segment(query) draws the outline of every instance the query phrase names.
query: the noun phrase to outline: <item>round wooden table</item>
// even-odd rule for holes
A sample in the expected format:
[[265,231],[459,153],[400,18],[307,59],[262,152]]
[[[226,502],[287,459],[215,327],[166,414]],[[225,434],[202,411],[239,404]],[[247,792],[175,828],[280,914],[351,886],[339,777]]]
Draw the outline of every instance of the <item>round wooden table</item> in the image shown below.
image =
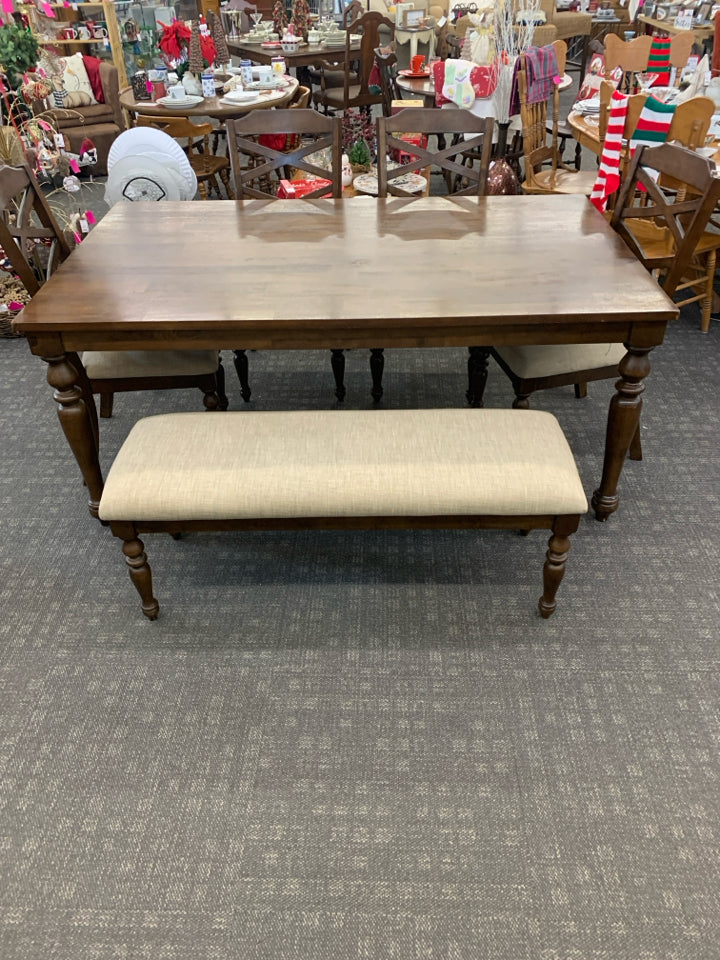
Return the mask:
[[[398,73],[397,80],[398,87],[418,98],[423,97],[425,106],[432,106],[435,101],[435,87],[432,74],[426,78],[410,78]],[[567,89],[572,83],[572,77],[567,73],[563,75],[562,80],[559,86],[560,91]]]
[[141,114],[145,116],[156,115],[166,117],[175,115],[188,117],[192,116],[209,117],[221,120],[225,120],[241,116],[253,110],[286,106],[293,98],[299,85],[294,77],[286,77],[287,85],[280,90],[260,92],[258,100],[252,103],[236,104],[224,101],[218,96],[204,98],[201,102],[194,106],[178,107],[169,108],[153,101],[135,100],[131,87],[124,88],[120,94],[120,102],[122,107],[129,112],[131,116]]

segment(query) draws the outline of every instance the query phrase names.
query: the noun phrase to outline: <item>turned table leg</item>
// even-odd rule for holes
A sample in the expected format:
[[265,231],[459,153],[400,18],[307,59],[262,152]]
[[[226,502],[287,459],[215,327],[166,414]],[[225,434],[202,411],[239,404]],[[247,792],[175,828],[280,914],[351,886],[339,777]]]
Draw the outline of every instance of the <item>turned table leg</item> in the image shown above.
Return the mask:
[[61,426],[81,471],[89,493],[89,511],[93,517],[98,518],[98,509],[103,487],[103,482],[98,453],[97,414],[92,396],[81,372],[73,361],[73,356],[63,353],[56,356],[43,356],[48,365],[47,380],[54,389],[53,395],[58,405],[58,414]]
[[652,348],[646,347],[639,348],[625,345],[628,351],[619,366],[621,378],[615,384],[617,393],[611,399],[608,417],[604,463],[600,487],[593,493],[592,504],[597,521],[604,521],[618,508],[619,500],[617,488],[624,461],[639,426],[643,392],[645,388],[644,380],[650,371],[649,353]]

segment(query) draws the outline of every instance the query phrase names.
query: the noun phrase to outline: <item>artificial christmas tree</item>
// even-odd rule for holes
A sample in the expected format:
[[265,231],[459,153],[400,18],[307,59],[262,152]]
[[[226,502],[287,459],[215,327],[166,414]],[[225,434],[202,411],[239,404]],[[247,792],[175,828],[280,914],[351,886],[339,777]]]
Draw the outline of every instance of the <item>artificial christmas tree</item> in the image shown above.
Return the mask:
[[273,16],[274,31],[277,32],[280,38],[284,36],[288,25],[285,0],[274,0],[272,16]]
[[294,0],[292,11],[291,23],[294,27],[294,35],[306,41],[309,27],[309,7],[308,0]]

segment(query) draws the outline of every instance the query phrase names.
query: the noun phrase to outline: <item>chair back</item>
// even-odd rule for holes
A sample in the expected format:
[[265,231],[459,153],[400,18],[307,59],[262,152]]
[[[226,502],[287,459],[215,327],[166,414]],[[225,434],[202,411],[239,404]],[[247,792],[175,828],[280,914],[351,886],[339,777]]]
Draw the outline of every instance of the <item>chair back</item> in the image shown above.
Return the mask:
[[[256,110],[239,119],[227,121],[227,143],[237,199],[273,197],[277,181],[273,184],[269,176],[286,167],[292,167],[331,182],[304,196],[308,199],[329,196],[341,197],[342,143],[341,118],[329,117],[310,109],[296,109]],[[260,136],[269,134],[286,134],[286,140],[294,135],[298,138],[290,149],[279,149],[257,141]],[[310,159],[313,154],[328,148],[331,156],[331,170],[323,169]],[[241,156],[247,157],[252,166],[241,166]],[[267,189],[260,189],[263,183],[267,183]]]
[[[468,186],[450,191],[455,195],[483,195],[486,191],[487,177],[491,156],[494,119],[478,117],[466,110],[413,108],[407,108],[390,117],[379,117],[377,122],[378,138],[378,196],[414,196],[392,181],[420,168],[436,166],[447,174],[450,184],[469,180]],[[418,133],[429,136],[436,135],[466,137],[461,140],[456,139],[451,147],[433,149],[406,142],[393,134]],[[412,155],[412,159],[392,169],[388,166],[388,154],[390,150]],[[471,154],[477,165],[465,166],[459,161]]]
[[[34,295],[41,285],[70,253],[71,249],[54,216],[30,167],[26,165],[15,167],[0,165],[0,243],[14,270],[30,295]],[[44,241],[48,249],[47,263],[43,262],[30,251],[33,241]]]
[[646,71],[648,66],[653,37],[649,35],[638,36],[628,42],[623,40],[617,35],[612,33],[605,36],[605,78],[610,79],[612,71],[619,67],[623,72],[623,79],[619,85],[622,90],[627,86],[628,75]]
[[[393,21],[379,12],[371,11],[352,21],[346,32],[346,56],[344,64],[344,109],[383,103],[383,95],[370,92],[369,83],[375,60],[375,52],[383,40],[380,34],[380,28],[384,26],[389,33],[390,39],[394,39],[395,25]],[[351,65],[354,60],[358,64],[357,78],[351,77]],[[351,53],[351,47],[360,35],[360,51]]]
[[[635,153],[610,218],[610,224],[648,270],[659,269],[663,274],[662,286],[670,296],[674,293],[684,274],[720,197],[720,181],[713,162],[682,146],[667,142],[654,147],[641,147]],[[683,184],[683,189],[667,188],[662,183]],[[648,171],[656,171],[660,178]]]
[[[545,164],[550,163],[555,170],[559,159],[558,152],[559,95],[558,85],[554,84],[549,99],[532,104],[527,102],[528,92],[527,58],[522,54],[517,76],[523,139],[526,184],[531,187],[533,183],[533,173],[537,171]],[[564,41],[555,41],[552,45],[555,49],[559,75],[564,73],[568,48]],[[550,138],[548,138],[548,127],[550,123]]]
[[671,67],[675,67],[679,70],[685,67],[692,51],[692,48],[695,42],[695,36],[694,32],[690,30],[681,31],[671,37],[669,59]]
[[713,114],[716,109],[714,102],[709,97],[695,97],[677,105],[668,133],[667,141],[675,141],[691,149],[703,146],[711,123]]
[[293,98],[289,105],[289,109],[307,109],[309,105],[311,93],[311,89],[308,87],[300,85],[297,89]]
[[136,119],[136,125],[153,127],[166,133],[174,139],[184,141],[184,145],[193,165],[196,175],[200,176],[211,173],[212,154],[210,148],[209,138],[214,129],[212,123],[195,123],[183,116],[145,115],[138,115]]
[[401,99],[402,95],[397,84],[397,57],[395,52],[386,48],[376,48],[375,53],[375,62],[378,68],[383,100],[382,111],[385,116],[391,116],[393,99]]
[[344,9],[342,15],[342,25],[343,29],[347,29],[351,25],[365,12],[365,7],[361,1],[362,0],[352,0]]

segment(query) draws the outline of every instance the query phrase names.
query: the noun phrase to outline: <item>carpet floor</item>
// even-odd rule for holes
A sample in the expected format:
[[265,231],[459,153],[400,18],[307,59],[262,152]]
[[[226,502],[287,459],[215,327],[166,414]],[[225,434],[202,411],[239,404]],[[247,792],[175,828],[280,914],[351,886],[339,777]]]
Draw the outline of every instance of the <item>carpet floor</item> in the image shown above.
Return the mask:
[[[143,619],[116,539],[88,515],[78,470],[60,431],[44,367],[21,340],[0,340],[0,957],[7,960],[716,960],[720,955],[720,528],[720,423],[717,393],[720,324],[702,336],[696,311],[687,310],[654,353],[643,415],[644,462],[625,465],[619,511],[604,525],[587,516],[575,537],[555,616],[544,622],[536,612],[546,535],[490,531],[207,534],[146,537],[162,614],[155,624]],[[334,407],[328,352],[250,353],[253,408],[276,409]],[[465,357],[463,350],[387,351],[385,406],[454,406],[463,404]],[[610,381],[590,385],[588,399],[575,401],[571,387],[535,395],[532,406],[556,413],[572,445],[588,495],[599,481]],[[198,391],[118,395],[112,420],[100,423],[105,468],[136,418],[161,411],[202,409]],[[346,407],[370,408],[368,351],[349,352]],[[498,368],[491,367],[487,405],[510,406],[512,391]],[[230,408],[244,407],[227,354]]]

